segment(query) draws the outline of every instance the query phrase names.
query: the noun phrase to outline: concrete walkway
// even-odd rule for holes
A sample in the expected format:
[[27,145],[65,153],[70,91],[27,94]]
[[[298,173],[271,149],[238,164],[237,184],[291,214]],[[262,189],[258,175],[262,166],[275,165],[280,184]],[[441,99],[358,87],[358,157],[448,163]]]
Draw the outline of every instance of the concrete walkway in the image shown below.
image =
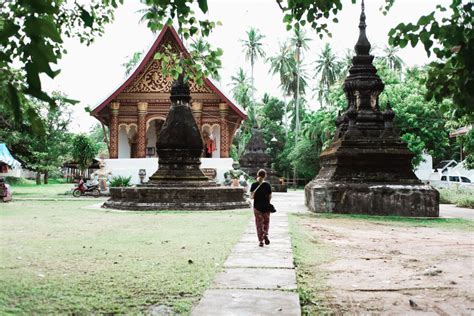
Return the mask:
[[273,204],[277,207],[277,213],[271,214],[269,237],[271,242],[270,246],[259,247],[253,217],[244,234],[231,253],[224,265],[225,270],[216,277],[210,289],[205,292],[203,297],[191,314],[195,316],[206,315],[301,315],[299,299],[296,289],[296,277],[294,268],[292,251],[288,227],[288,212],[304,208],[303,204],[291,199],[291,193],[287,194],[274,194]]
[[456,205],[450,204],[440,204],[440,217],[445,218],[461,218],[470,220],[474,220],[474,209],[473,209],[458,207]]

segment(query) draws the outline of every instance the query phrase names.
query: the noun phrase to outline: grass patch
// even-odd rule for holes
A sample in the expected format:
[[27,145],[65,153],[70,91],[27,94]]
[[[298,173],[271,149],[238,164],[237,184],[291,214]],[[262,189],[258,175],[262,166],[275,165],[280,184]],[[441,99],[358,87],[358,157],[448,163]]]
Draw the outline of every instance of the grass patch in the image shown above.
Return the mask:
[[165,305],[171,308],[173,313],[188,314],[210,283],[244,230],[252,213],[248,212],[120,212],[101,210],[86,210],[80,208],[89,205],[92,201],[19,201],[2,205],[0,216],[0,283],[0,314],[130,314],[146,313],[151,306]]
[[474,230],[474,222],[469,220],[458,218],[418,218],[395,216],[377,216],[353,214],[344,214],[322,213],[313,213],[305,215],[306,216],[311,217],[333,219],[348,219],[356,221],[367,221],[380,224],[399,226],[428,227],[450,230],[463,230],[470,231]]
[[447,204],[454,204],[459,207],[463,207],[470,208],[474,209],[474,190],[469,188],[461,187],[455,187],[451,188],[442,188],[438,189],[440,196],[440,203]]
[[61,183],[56,184],[38,185],[34,184],[22,185],[12,185],[13,198],[17,197],[22,198],[51,198],[72,197],[71,190],[74,186],[74,184],[68,183],[67,184]]
[[331,312],[328,300],[325,294],[328,289],[326,282],[327,273],[320,268],[321,264],[331,261],[331,254],[329,248],[319,241],[313,233],[302,224],[306,217],[295,214],[289,214],[289,224],[297,278],[298,290],[302,311],[302,315],[311,315],[328,314]]

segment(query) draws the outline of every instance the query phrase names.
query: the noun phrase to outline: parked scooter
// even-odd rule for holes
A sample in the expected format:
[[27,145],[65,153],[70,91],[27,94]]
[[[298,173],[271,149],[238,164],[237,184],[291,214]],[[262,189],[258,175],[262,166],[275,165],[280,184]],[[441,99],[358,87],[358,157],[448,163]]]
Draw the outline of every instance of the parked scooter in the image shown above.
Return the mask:
[[75,197],[80,197],[86,195],[91,195],[95,197],[99,197],[100,195],[100,191],[98,185],[99,184],[88,184],[82,179],[81,178],[78,184],[78,185],[73,191],[72,195]]

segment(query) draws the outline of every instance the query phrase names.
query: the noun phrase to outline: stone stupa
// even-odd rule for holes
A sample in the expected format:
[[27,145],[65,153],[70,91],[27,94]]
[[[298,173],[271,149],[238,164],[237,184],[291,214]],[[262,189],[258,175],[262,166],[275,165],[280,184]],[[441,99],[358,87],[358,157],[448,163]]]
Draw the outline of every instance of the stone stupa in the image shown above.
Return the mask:
[[439,216],[439,193],[433,187],[423,184],[416,176],[412,170],[411,160],[414,156],[400,138],[393,122],[395,114],[388,103],[384,113],[379,110],[379,96],[385,87],[372,63],[374,56],[370,55],[371,46],[366,36],[364,4],[362,0],[362,11],[359,24],[360,34],[355,47],[356,54],[353,58],[349,74],[344,83],[344,90],[348,104],[345,112],[338,116],[336,122],[337,130],[332,144],[320,155],[321,167],[318,176],[305,187],[305,202],[310,211],[340,213],[434,217]]
[[189,105],[191,98],[188,84],[184,83],[182,74],[178,80],[173,83],[170,96],[171,104],[170,110],[165,122],[162,126],[157,144],[157,151],[159,158],[159,168],[149,179],[147,183],[128,188],[111,188],[111,198],[103,204],[107,208],[133,210],[215,210],[248,208],[249,204],[244,197],[244,189],[237,187],[226,187],[218,186],[216,182],[208,179],[200,169],[200,161],[203,145],[201,134],[193,116]]

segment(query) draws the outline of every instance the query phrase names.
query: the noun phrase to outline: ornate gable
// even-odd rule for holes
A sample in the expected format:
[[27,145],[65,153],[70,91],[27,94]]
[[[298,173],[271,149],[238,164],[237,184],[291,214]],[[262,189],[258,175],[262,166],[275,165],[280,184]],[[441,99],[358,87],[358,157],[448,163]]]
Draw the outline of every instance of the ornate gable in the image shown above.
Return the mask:
[[[104,122],[108,120],[109,111],[102,112],[103,109],[107,109],[110,104],[114,102],[135,103],[140,101],[155,100],[168,100],[167,96],[170,92],[173,80],[169,77],[165,77],[162,73],[161,63],[153,58],[157,52],[164,52],[166,46],[170,45],[176,53],[180,53],[189,54],[183,44],[173,27],[166,24],[151,48],[135,70],[116,90],[92,110],[91,115]],[[246,115],[243,109],[239,108],[236,104],[223,94],[208,78],[204,78],[204,85],[198,86],[195,82],[190,81],[190,89],[192,94],[199,99],[201,94],[203,100],[213,100],[214,104],[218,102],[226,103],[230,108],[232,113],[236,114],[241,119],[245,119]]]
[[[171,91],[171,87],[173,80],[171,77],[165,77],[162,73],[161,63],[153,58],[156,52],[163,52],[165,47],[169,45],[171,46],[173,51],[177,53],[182,52],[178,45],[169,32],[163,39],[144,68],[130,84],[125,88],[123,92],[130,93],[168,93]],[[190,80],[190,87],[191,93],[214,93],[206,84],[199,86],[194,82]]]

